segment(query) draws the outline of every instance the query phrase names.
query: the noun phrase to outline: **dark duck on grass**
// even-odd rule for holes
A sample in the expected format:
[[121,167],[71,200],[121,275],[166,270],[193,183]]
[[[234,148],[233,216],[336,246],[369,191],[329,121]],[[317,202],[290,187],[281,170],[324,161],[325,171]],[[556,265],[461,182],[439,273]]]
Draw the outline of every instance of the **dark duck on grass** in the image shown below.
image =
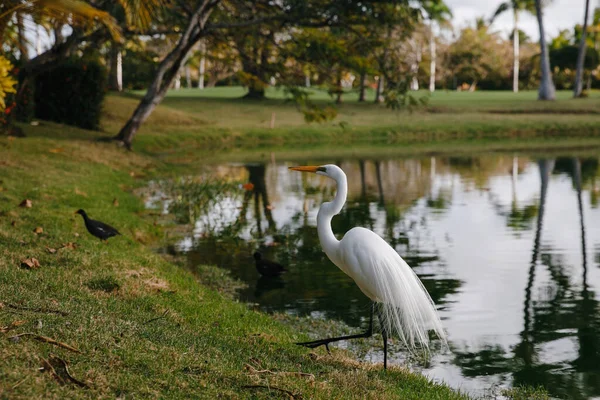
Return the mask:
[[273,277],[278,276],[282,273],[287,271],[281,264],[268,260],[262,259],[262,256],[260,252],[255,252],[253,256],[254,257],[257,271],[263,276],[269,277]]
[[121,234],[116,229],[102,222],[96,220],[90,219],[86,213],[83,209],[79,209],[75,214],[79,214],[83,217],[85,224],[86,228],[90,234],[104,241],[111,237]]

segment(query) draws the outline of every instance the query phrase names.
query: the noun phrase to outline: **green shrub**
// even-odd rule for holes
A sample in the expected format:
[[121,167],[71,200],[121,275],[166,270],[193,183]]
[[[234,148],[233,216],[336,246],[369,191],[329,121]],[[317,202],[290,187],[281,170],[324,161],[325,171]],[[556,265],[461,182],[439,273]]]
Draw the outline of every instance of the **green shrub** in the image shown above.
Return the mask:
[[105,67],[96,61],[70,59],[59,65],[38,75],[35,79],[34,99],[35,103],[35,116],[41,119],[50,120],[76,126],[87,129],[98,129],[99,125],[102,103],[106,92],[107,73]]

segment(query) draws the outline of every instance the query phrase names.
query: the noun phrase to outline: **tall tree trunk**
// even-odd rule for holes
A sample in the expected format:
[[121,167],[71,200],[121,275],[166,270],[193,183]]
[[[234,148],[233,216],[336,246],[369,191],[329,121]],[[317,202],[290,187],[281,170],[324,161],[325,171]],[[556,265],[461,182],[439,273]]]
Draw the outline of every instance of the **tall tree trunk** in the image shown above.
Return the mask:
[[555,87],[552,78],[548,49],[546,44],[545,31],[543,21],[543,17],[541,4],[541,0],[535,0],[535,4],[536,14],[538,22],[540,35],[541,61],[541,80],[538,95],[538,100],[555,100]]
[[25,30],[23,18],[23,14],[21,12],[17,12],[16,15],[18,35],[18,41],[20,57],[19,60],[22,63],[29,61],[29,57],[27,45],[27,41],[25,35]]
[[186,84],[186,88],[190,88],[192,87],[191,78],[191,73],[189,65],[186,65],[185,68]]
[[359,97],[358,101],[360,102],[364,102],[365,101],[366,87],[366,74],[365,72],[361,72],[360,76],[359,89]]
[[111,44],[110,61],[109,89],[117,91],[122,91],[122,57],[120,48],[119,44],[113,41]]
[[516,93],[519,91],[519,69],[520,63],[519,59],[520,53],[519,35],[518,22],[518,10],[513,6],[514,27],[513,34],[513,92]]
[[162,101],[191,48],[201,39],[204,33],[204,26],[213,8],[217,2],[213,0],[204,0],[198,4],[194,12],[188,20],[188,25],[186,29],[179,39],[176,46],[165,58],[159,65],[154,79],[141,101],[130,118],[120,131],[113,139],[122,142],[129,150],[134,137],[141,125],[150,115],[155,108]]
[[433,20],[430,20],[430,75],[429,90],[432,94],[435,90],[436,72],[436,43],[434,34],[433,29]]
[[586,50],[586,42],[588,21],[589,9],[589,0],[586,0],[585,7],[584,20],[581,38],[580,41],[578,53],[576,71],[576,75],[574,87],[574,98],[581,97],[582,93],[583,83],[583,73]]
[[206,45],[204,40],[200,40],[200,46],[201,56],[199,68],[199,73],[198,88],[202,90],[205,86],[205,78],[206,56],[205,58],[206,50]]
[[377,104],[381,103],[383,100],[384,82],[384,78],[383,74],[380,74],[379,77],[377,84],[376,92],[374,102]]

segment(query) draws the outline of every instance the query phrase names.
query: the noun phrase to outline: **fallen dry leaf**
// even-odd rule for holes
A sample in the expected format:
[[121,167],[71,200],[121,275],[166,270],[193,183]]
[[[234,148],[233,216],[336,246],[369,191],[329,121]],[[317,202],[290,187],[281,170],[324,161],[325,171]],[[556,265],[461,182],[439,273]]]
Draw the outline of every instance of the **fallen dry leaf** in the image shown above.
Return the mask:
[[36,234],[40,234],[43,233],[43,228],[41,227],[36,227],[33,232]]
[[75,237],[79,237],[79,233],[75,232],[74,235]]
[[119,202],[117,198],[114,198],[113,201],[113,205],[114,207],[118,207],[119,206]]
[[88,197],[87,193],[84,192],[79,190],[78,188],[75,188],[75,194],[85,197]]
[[58,251],[54,248],[46,247],[46,250],[49,252],[47,253],[54,254]]
[[54,149],[50,149],[49,152],[57,154],[55,153],[61,153],[65,150],[62,148],[52,148]]
[[72,242],[62,243],[61,249],[64,248],[71,249],[75,249],[77,248],[77,244]]
[[130,171],[129,174],[131,177],[134,177],[135,175],[134,171]]
[[36,269],[40,267],[40,265],[39,261],[35,258],[30,258],[21,260],[21,267],[23,268],[32,269]]
[[28,199],[24,199],[19,205],[21,207],[27,208],[31,208],[32,206],[32,201]]
[[0,327],[0,333],[5,333],[13,329],[26,323],[26,321],[22,320],[17,320],[12,322],[8,325],[3,327]]

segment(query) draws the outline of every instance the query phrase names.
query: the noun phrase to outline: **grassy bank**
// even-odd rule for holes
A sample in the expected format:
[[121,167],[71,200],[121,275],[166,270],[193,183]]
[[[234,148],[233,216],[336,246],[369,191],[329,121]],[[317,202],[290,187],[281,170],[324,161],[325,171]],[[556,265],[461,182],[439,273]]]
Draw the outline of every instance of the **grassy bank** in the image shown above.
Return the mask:
[[[213,92],[212,99],[183,91],[171,94],[143,127],[135,143],[134,153],[94,140],[115,134],[136,105],[135,97],[110,95],[106,101],[102,132],[92,132],[42,121],[37,125],[22,125],[27,138],[0,138],[0,398],[264,398],[451,399],[467,398],[443,386],[435,385],[398,367],[384,372],[379,365],[359,364],[340,349],[329,355],[322,349],[312,351],[293,345],[304,336],[286,324],[233,301],[218,286],[228,278],[217,267],[203,267],[211,286],[201,285],[175,261],[159,257],[152,249],[160,245],[165,233],[132,190],[156,176],[173,173],[193,163],[226,160],[239,161],[269,159],[274,152],[279,157],[325,159],[353,155],[387,157],[403,154],[544,148],[551,152],[565,147],[588,149],[600,146],[599,99],[563,100],[541,106],[527,93],[520,95],[517,109],[506,93],[492,106],[486,94],[455,93],[453,98],[432,98],[431,109],[416,114],[395,113],[376,105],[343,104],[338,120],[324,125],[306,125],[294,106],[279,98],[249,104],[230,97],[236,88]],[[104,244],[86,232],[81,217],[72,213],[80,208],[121,230],[122,235]],[[18,206],[25,199],[31,200],[32,208]],[[267,128],[275,112],[275,129]],[[67,363],[73,381],[66,373],[63,361]]]
[[[291,146],[336,147],[363,146],[426,147],[426,151],[443,151],[448,144],[459,141],[462,147],[468,142],[480,146],[484,142],[490,143],[494,149],[516,149],[525,141],[545,141],[557,147],[575,145],[579,139],[585,138],[587,147],[592,140],[600,142],[600,93],[594,91],[587,99],[571,99],[568,92],[559,92],[557,102],[537,102],[534,92],[513,93],[503,92],[436,92],[430,98],[428,107],[412,113],[391,111],[383,106],[370,103],[357,103],[350,93],[346,102],[338,107],[338,116],[334,121],[323,124],[306,124],[302,115],[291,102],[284,100],[282,91],[270,90],[268,99],[258,102],[246,101],[238,98],[243,92],[241,88],[213,88],[201,91],[195,89],[171,91],[163,103],[162,109],[171,109],[173,113],[153,116],[140,132],[134,146],[138,151],[165,156],[175,159],[204,150],[226,150],[286,145]],[[107,116],[104,126],[108,132],[116,132],[120,127],[121,121],[129,116],[136,104],[136,99],[130,95],[123,97],[111,97],[107,103]],[[327,102],[326,94],[317,92],[317,102]]]
[[[0,398],[20,399],[109,398],[290,398],[457,399],[466,397],[398,367],[383,372],[381,365],[358,364],[344,352],[335,350],[331,356],[323,350],[310,351],[292,344],[303,337],[300,333],[268,316],[229,299],[217,290],[199,285],[191,274],[150,250],[159,244],[163,233],[132,192],[158,171],[165,172],[170,167],[145,154],[127,152],[113,145],[94,141],[100,134],[43,122],[37,126],[24,126],[26,138],[0,138]],[[79,216],[72,213],[79,208],[119,229],[123,235],[112,239],[106,245],[87,233]],[[167,142],[168,122],[178,120],[181,125],[192,124],[194,117],[164,108],[152,118]],[[217,268],[205,267],[217,283],[224,278]],[[31,207],[18,206],[25,199],[30,200]],[[144,128],[149,137],[153,128],[151,124]]]

